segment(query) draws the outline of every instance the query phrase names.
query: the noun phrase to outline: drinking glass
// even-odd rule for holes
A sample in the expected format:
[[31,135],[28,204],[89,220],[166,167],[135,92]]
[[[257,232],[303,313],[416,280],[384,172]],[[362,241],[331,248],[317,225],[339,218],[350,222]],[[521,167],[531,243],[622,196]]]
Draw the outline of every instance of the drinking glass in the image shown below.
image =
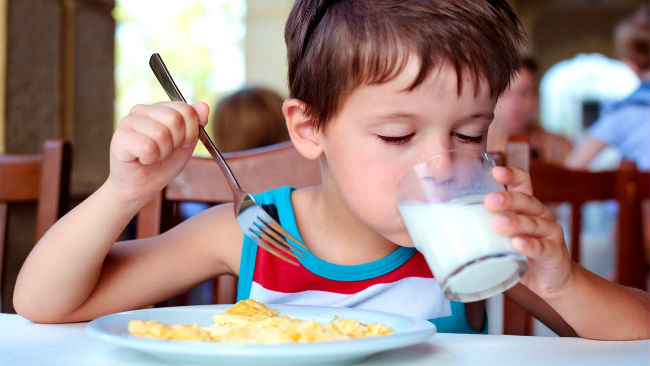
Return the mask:
[[424,256],[435,277],[439,282],[445,297],[451,300],[465,302],[475,301],[487,298],[506,290],[516,284],[527,270],[527,258],[513,250],[508,237],[498,234],[491,226],[495,214],[488,211],[484,205],[484,196],[490,192],[503,191],[504,187],[493,179],[491,172],[495,162],[485,153],[472,150],[452,150],[437,154],[413,166],[400,177],[396,185],[395,194],[400,212],[415,246]]

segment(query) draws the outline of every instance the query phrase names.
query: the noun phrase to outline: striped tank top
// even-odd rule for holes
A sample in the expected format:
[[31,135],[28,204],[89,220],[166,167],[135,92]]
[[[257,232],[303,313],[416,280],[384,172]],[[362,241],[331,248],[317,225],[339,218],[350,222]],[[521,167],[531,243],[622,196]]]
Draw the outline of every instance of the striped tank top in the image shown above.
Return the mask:
[[[428,267],[422,255],[413,248],[400,247],[385,257],[370,263],[358,265],[339,265],[326,262],[309,253],[301,262],[301,266],[294,266],[261,249],[250,238],[244,237],[238,285],[238,300],[250,298],[269,304],[290,304],[355,308],[382,311],[428,319],[435,324],[440,332],[476,333],[467,324],[464,305],[446,299]],[[255,199],[276,217],[284,228],[302,242],[297,226],[291,201],[292,187],[284,187],[255,195]]]

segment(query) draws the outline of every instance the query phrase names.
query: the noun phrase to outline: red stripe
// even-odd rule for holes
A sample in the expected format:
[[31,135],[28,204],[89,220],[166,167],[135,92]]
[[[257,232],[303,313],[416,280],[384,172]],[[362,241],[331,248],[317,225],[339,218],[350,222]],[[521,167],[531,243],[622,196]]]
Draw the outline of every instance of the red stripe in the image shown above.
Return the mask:
[[287,293],[293,293],[310,290],[317,290],[345,294],[352,294],[357,293],[375,284],[390,283],[409,277],[434,278],[423,256],[419,252],[414,255],[405,263],[396,269],[381,276],[365,280],[355,281],[340,281],[328,279],[314,274],[302,266],[295,266],[285,262],[264,250],[258,248],[257,253],[255,272],[253,278],[254,282],[269,290]]

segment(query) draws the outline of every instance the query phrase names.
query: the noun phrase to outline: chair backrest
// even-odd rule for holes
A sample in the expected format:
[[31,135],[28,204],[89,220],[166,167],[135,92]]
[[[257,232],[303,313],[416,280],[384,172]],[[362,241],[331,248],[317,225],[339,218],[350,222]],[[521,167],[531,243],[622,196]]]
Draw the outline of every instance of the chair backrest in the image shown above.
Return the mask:
[[0,207],[0,285],[2,281],[2,273],[3,257],[9,212],[8,208],[11,203],[24,202],[37,202],[37,213],[35,231],[35,243],[43,235],[54,222],[66,212],[68,203],[71,166],[71,147],[69,142],[59,139],[49,139],[44,142],[42,153],[30,155],[0,154]]
[[[571,205],[570,242],[571,259],[580,263],[581,247],[580,242],[582,222],[582,208],[585,203],[592,201],[615,200],[619,207],[617,222],[617,251],[616,282],[628,286],[644,288],[646,275],[648,270],[642,247],[643,240],[640,201],[648,198],[650,179],[649,172],[639,172],[633,162],[623,161],[617,170],[604,171],[572,170],[559,165],[535,159],[530,160],[527,139],[517,136],[508,141],[509,148],[506,154],[506,161],[516,161],[518,166],[529,167],[534,197],[545,203],[567,203]],[[532,334],[532,326],[528,314],[525,321],[521,321],[523,310],[506,300],[504,307],[506,320],[504,327],[504,334]]]
[[647,278],[650,271],[648,253],[644,251],[643,245],[647,246],[649,238],[644,236],[644,225],[647,235],[650,235],[650,184],[650,172],[637,170],[636,165],[630,161],[623,161],[619,169],[619,174],[616,181],[617,195],[619,202],[617,242],[616,282],[625,285],[648,290]]
[[571,206],[571,231],[570,248],[571,258],[579,264],[581,253],[580,236],[582,224],[581,210],[584,204],[591,201],[615,200],[618,204],[616,243],[611,243],[617,247],[616,283],[639,288],[645,288],[644,262],[640,200],[648,197],[648,186],[650,179],[647,172],[639,172],[632,161],[623,161],[617,170],[601,171],[595,172],[583,170],[573,170],[539,161],[533,160],[530,168],[534,194],[540,201],[547,203],[568,202]]
[[[181,173],[158,195],[141,210],[137,219],[136,237],[141,238],[156,235],[178,223],[178,218],[173,218],[174,203],[187,201],[213,203],[232,202],[232,193],[229,186],[217,164],[212,158],[200,157],[192,157]],[[258,193],[271,189],[289,185],[298,188],[317,185],[321,182],[320,167],[318,162],[303,158],[295,149],[291,142],[284,142],[265,147],[223,154],[234,175],[242,187],[252,193]],[[215,282],[215,303],[233,303],[236,292],[236,281],[230,276],[221,276]]]

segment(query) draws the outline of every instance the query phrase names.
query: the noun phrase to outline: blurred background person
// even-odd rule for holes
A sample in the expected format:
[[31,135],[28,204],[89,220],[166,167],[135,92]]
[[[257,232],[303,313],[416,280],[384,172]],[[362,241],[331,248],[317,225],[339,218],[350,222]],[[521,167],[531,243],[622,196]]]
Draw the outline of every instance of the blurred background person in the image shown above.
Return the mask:
[[250,86],[241,89],[221,99],[216,106],[211,123],[215,143],[218,149],[223,152],[239,151],[273,144],[289,140],[282,109],[283,98],[272,90],[262,87]]
[[[601,116],[589,129],[586,136],[576,148],[570,153],[565,162],[566,166],[577,169],[586,169],[594,158],[607,146],[615,146],[619,151],[622,159],[634,161],[638,169],[646,171],[650,170],[650,6],[646,5],[639,8],[636,12],[620,21],[615,28],[614,33],[615,50],[617,57],[635,73],[640,78],[640,86],[630,95],[622,100],[604,106],[601,112]],[[642,205],[642,213],[644,245],[646,261],[650,260],[650,202],[646,200]]]
[[585,169],[594,158],[608,145],[615,146],[620,152],[623,159],[634,161],[640,170],[650,170],[650,6],[643,6],[630,16],[619,22],[614,31],[615,50],[617,57],[635,73],[640,78],[640,87],[630,95],[622,100],[604,106],[601,112],[601,116],[588,130],[586,136],[574,150],[570,153],[565,162],[568,167],[579,169]]
[[539,79],[537,73],[538,69],[537,64],[532,58],[524,58],[518,72],[513,78],[508,88],[500,97],[495,109],[495,117],[488,133],[488,152],[505,152],[509,135],[524,135],[529,137],[531,152],[531,157],[561,164],[571,149],[571,143],[567,138],[550,132],[541,127],[539,120]]

